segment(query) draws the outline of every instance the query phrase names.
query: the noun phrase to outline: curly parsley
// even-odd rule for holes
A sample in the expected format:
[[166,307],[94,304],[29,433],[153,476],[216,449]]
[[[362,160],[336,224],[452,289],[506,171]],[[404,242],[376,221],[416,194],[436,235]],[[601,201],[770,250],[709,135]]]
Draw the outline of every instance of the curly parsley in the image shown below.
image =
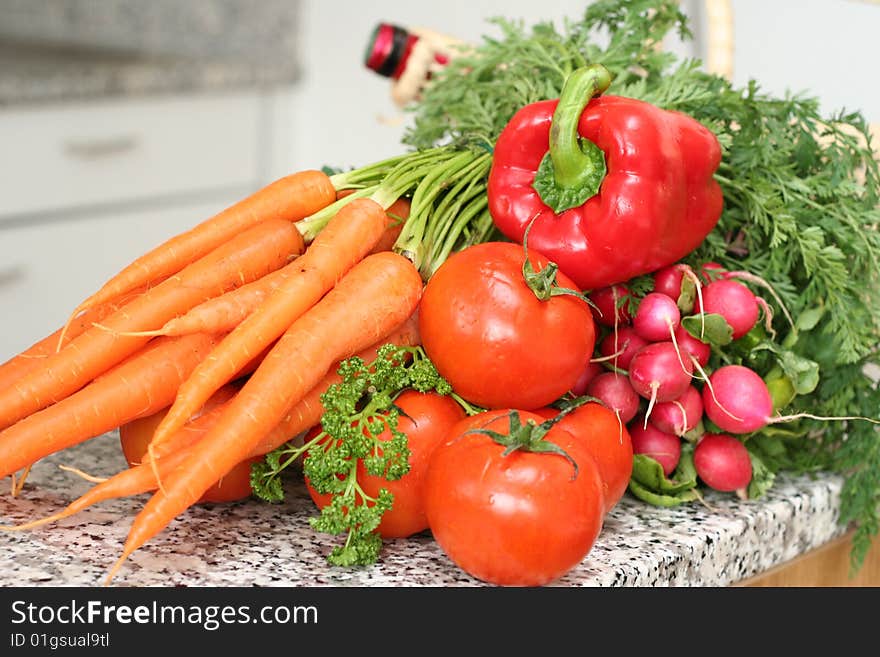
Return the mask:
[[[362,463],[367,473],[391,481],[399,479],[409,471],[409,451],[406,435],[397,428],[401,410],[393,402],[404,390],[433,391],[443,395],[453,395],[451,387],[439,374],[421,347],[403,347],[387,344],[380,348],[376,359],[369,364],[357,356],[341,361],[338,371],[341,381],[328,387],[321,399],[324,410],[320,432],[302,445],[288,443],[266,455],[264,460],[252,466],[251,481],[255,496],[275,503],[284,497],[280,474],[299,457],[304,455],[303,472],[318,493],[332,495],[331,501],[317,517],[310,518],[310,524],[317,531],[334,535],[347,534],[344,544],[334,548],[327,558],[331,564],[342,566],[367,565],[376,561],[382,544],[377,528],[384,513],[393,507],[393,494],[382,488],[376,497],[369,496],[357,482],[358,464]],[[379,440],[387,430],[391,438]]]

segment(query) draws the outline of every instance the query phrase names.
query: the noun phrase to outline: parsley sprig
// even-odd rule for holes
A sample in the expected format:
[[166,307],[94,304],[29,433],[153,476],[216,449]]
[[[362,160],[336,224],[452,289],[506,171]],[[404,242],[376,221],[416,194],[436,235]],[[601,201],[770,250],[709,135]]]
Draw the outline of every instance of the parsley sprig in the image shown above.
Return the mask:
[[[310,524],[317,531],[334,535],[346,534],[344,544],[333,548],[328,557],[329,563],[340,566],[367,565],[376,562],[382,543],[377,529],[385,512],[393,507],[393,494],[383,487],[375,497],[367,494],[358,482],[358,464],[362,463],[367,474],[391,481],[399,479],[409,471],[409,451],[406,435],[397,428],[401,411],[395,404],[396,398],[407,389],[451,395],[464,404],[438,372],[421,347],[403,347],[390,344],[381,347],[374,362],[366,363],[361,357],[352,357],[341,362],[338,369],[341,381],[328,387],[321,400],[324,411],[319,432],[301,445],[291,441],[267,455],[264,460],[252,466],[251,481],[255,495],[267,501],[280,502],[284,496],[281,473],[303,455],[303,473],[318,493],[331,495],[331,501],[318,516],[310,518]],[[387,431],[391,437],[379,439]]]

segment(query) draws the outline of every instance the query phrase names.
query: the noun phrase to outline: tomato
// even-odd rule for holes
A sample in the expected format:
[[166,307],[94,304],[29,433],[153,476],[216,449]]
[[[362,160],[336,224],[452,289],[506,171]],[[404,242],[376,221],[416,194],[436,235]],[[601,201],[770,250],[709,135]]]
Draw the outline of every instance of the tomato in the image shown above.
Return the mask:
[[597,463],[603,482],[606,513],[618,503],[627,490],[633,466],[633,449],[631,437],[626,427],[614,412],[601,404],[589,402],[579,407],[562,418],[556,426],[567,431],[577,439],[582,441]]
[[[407,435],[410,453],[410,471],[398,480],[391,481],[367,474],[362,462],[358,463],[357,476],[359,484],[366,494],[375,498],[382,487],[388,489],[394,496],[392,508],[384,514],[378,528],[380,535],[386,538],[406,537],[425,530],[428,526],[423,503],[424,478],[429,458],[434,449],[447,435],[449,429],[465,416],[461,406],[451,398],[434,393],[422,393],[408,389],[398,396],[395,403],[403,412],[398,419],[398,429]],[[310,496],[321,510],[331,502],[331,494],[319,494],[306,479],[306,483]],[[386,431],[377,438],[384,440],[390,439],[390,432]],[[320,428],[313,430],[312,436],[316,435]]]
[[[486,408],[510,408],[535,409],[549,404],[574,387],[592,357],[595,340],[595,325],[589,305],[581,298],[565,294],[541,302],[523,278],[524,253],[521,244],[490,242],[468,247],[454,254],[441,265],[427,283],[420,305],[419,324],[423,347],[439,372],[464,399]],[[528,257],[536,270],[546,268],[548,260],[533,250]],[[559,272],[557,282],[560,287],[577,290],[572,281]]]
[[[152,415],[130,421],[119,428],[120,441],[124,456],[130,467],[139,464],[146,452],[155,430],[167,412],[167,408]],[[230,502],[247,498],[251,495],[250,478],[250,468],[252,463],[261,459],[261,457],[255,457],[238,464],[217,483],[205,492],[198,502]],[[206,402],[202,412],[207,413],[229,399],[237,389],[233,386],[229,385],[221,388]],[[205,432],[208,427],[203,425],[199,430],[188,426],[186,430]]]
[[[577,475],[572,462],[558,454],[516,450],[504,456],[505,447],[484,434],[467,432],[474,429],[486,429],[509,435],[509,409],[484,412],[462,420],[451,429],[448,439],[436,448],[430,460],[425,485],[425,507],[430,528],[437,542],[454,563],[476,578],[498,585],[539,586],[557,579],[583,560],[594,544],[602,528],[605,505],[602,480],[596,463],[581,441],[562,429],[551,428],[544,438],[563,449],[577,463]],[[520,410],[521,421],[532,420],[540,425],[544,417]]]

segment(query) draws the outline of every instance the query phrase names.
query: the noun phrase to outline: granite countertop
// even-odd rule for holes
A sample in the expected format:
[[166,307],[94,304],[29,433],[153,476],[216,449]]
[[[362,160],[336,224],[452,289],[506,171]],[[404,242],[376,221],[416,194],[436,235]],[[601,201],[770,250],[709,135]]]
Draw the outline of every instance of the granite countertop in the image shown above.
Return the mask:
[[[627,494],[609,515],[599,539],[582,563],[553,585],[562,586],[725,586],[759,573],[836,538],[846,531],[836,520],[843,479],[826,474],[816,478],[780,476],[766,498],[747,502],[709,491],[705,506],[697,503],[673,508],[650,507]],[[386,541],[378,564],[366,568],[344,569],[328,566],[324,557],[335,543],[335,538],[313,532],[307,520],[315,509],[297,472],[287,482],[286,502],[274,506],[253,500],[193,507],[132,556],[113,581],[121,586],[475,586],[483,584],[454,566],[427,532],[411,538]],[[0,532],[0,586],[99,586],[118,556],[132,519],[148,496],[101,503],[71,518],[27,532]],[[97,476],[109,476],[125,466],[115,431],[49,457],[36,465],[19,497],[0,496],[0,522],[13,524],[55,513],[91,485],[57,466],[65,463]]]

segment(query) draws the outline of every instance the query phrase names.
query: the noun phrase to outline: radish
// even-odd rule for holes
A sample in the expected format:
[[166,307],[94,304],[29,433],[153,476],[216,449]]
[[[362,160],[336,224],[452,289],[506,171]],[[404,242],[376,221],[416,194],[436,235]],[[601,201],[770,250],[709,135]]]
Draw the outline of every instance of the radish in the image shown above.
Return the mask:
[[674,300],[677,301],[681,293],[681,288],[684,275],[681,265],[671,265],[658,270],[653,274],[654,292],[662,293]]
[[744,285],[736,281],[727,279],[720,279],[707,284],[702,291],[702,303],[698,305],[700,312],[720,314],[733,329],[733,339],[736,340],[742,337],[754,327],[759,317],[759,303],[757,297]]
[[701,366],[705,367],[708,363],[711,353],[711,346],[695,337],[690,334],[684,326],[680,326],[674,333],[675,341],[681,351],[694,357]]
[[595,319],[599,323],[606,326],[625,325],[630,323],[631,319],[629,300],[625,298],[631,296],[629,289],[620,283],[597,290],[589,294],[588,299],[596,306],[591,308]]
[[643,298],[633,319],[633,327],[638,335],[650,342],[657,342],[669,339],[676,329],[680,326],[681,314],[676,302],[667,295],[657,292],[651,292]]
[[741,365],[727,365],[719,368],[710,376],[702,392],[704,409],[707,416],[713,423],[723,430],[735,434],[743,434],[755,431],[770,423],[773,406],[771,395],[763,379],[753,370]]
[[751,481],[753,473],[751,461],[748,451],[741,441],[727,434],[705,434],[697,444],[694,453],[694,466],[698,476],[706,485],[713,489],[724,492],[741,491],[744,498],[744,490]]
[[664,432],[682,436],[696,427],[703,415],[703,404],[701,395],[699,390],[693,386],[689,386],[685,392],[678,398],[669,402],[664,402],[656,404],[650,419],[651,424]]
[[593,379],[587,387],[585,392],[588,396],[598,399],[607,407],[615,412],[623,424],[629,423],[638,411],[640,399],[626,376],[613,372],[605,372]]
[[614,363],[616,367],[627,370],[634,355],[638,350],[647,345],[648,341],[638,335],[631,326],[619,327],[616,333],[610,333],[599,343],[599,351],[605,360],[610,360],[616,356]]
[[735,434],[751,433],[771,424],[786,422],[802,418],[809,418],[822,421],[843,420],[863,420],[876,424],[880,424],[879,420],[857,416],[847,416],[829,417],[803,413],[784,416],[773,416],[773,401],[767,385],[759,375],[749,368],[738,365],[727,365],[719,368],[709,377],[702,393],[705,415],[722,430]]
[[650,416],[654,403],[671,401],[682,395],[691,383],[693,368],[692,362],[687,359],[682,359],[675,345],[670,341],[652,343],[639,350],[632,358],[629,368],[629,379],[636,392],[643,397],[650,400],[646,416]]
[[664,474],[668,476],[674,471],[679,462],[681,454],[681,440],[673,434],[664,432],[651,424],[644,425],[643,419],[640,415],[628,428],[634,454],[643,454],[650,457],[659,462],[663,469]]
[[580,396],[584,394],[589,383],[606,370],[597,362],[590,362],[584,370],[579,378],[570,391],[574,396]]
[[683,312],[688,313],[692,311],[694,302],[692,298],[686,302],[682,297],[683,280],[688,279],[693,283],[697,297],[701,297],[701,290],[702,284],[699,278],[688,265],[681,263],[662,268],[653,274],[654,292],[661,293],[671,298]]
[[700,268],[701,277],[705,282],[707,284],[724,277],[727,273],[723,266],[715,262],[708,262],[702,264]]

